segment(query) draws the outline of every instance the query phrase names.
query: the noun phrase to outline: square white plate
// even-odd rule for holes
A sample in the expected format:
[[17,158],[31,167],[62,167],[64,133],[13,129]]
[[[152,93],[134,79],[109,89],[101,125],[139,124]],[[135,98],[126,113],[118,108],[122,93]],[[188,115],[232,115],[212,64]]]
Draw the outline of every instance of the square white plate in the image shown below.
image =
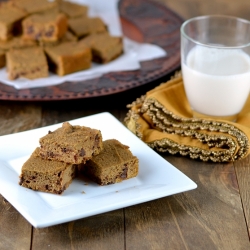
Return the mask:
[[98,114],[69,121],[73,125],[87,126],[93,128],[101,130],[102,134],[104,140],[114,138],[129,146],[133,154],[139,158],[139,173],[137,177],[116,184],[105,186],[100,186],[90,181],[79,179],[75,179],[68,188],[62,195],[58,195],[34,191],[20,186],[18,183],[22,165],[26,161],[37,146],[39,146],[39,138],[56,129],[61,127],[62,123],[32,130],[4,136],[0,136],[0,192],[34,227],[39,228],[46,227],[102,213],[148,201],[194,189],[198,186],[194,182],[168,162],[144,143],[129,130],[118,120],[108,112]]

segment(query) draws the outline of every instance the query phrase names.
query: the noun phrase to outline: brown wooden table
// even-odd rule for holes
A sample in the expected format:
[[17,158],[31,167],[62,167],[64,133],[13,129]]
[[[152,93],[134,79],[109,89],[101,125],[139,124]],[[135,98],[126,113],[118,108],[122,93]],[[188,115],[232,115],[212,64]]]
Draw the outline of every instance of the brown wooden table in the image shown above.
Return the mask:
[[[182,157],[167,155],[161,155],[168,161],[197,183],[198,189],[155,200],[106,213],[46,228],[38,229],[32,227],[13,206],[0,195],[0,249],[37,250],[46,249],[155,249],[250,249],[249,235],[250,221],[250,157],[233,163],[222,164],[197,161]],[[122,122],[128,110],[125,106],[149,90],[160,83],[155,81],[144,86],[120,93],[108,96],[75,100],[43,102],[7,101],[0,100],[0,135],[4,135],[32,129],[94,114],[101,112],[108,111]],[[211,0],[207,1],[193,0],[158,0],[175,11],[185,19],[204,14],[224,14],[238,16],[243,18],[250,19],[250,0]]]

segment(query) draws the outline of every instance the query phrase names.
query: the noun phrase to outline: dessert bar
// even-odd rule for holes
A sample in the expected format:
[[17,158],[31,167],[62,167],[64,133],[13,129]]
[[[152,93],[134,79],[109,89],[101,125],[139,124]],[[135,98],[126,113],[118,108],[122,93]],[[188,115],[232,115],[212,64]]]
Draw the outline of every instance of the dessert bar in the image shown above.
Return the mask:
[[121,37],[115,36],[111,36],[109,33],[105,32],[104,33],[100,33],[92,34],[86,37],[79,41],[79,43],[83,43],[90,47],[92,51],[92,59],[94,62],[101,63],[107,63],[121,55],[123,52],[123,42]]
[[40,156],[43,158],[52,160],[57,161],[63,161],[68,163],[72,163],[76,164],[83,163],[90,159],[95,155],[99,153],[103,148],[102,135],[100,131],[98,130],[83,126],[78,125],[74,126],[67,122],[64,122],[62,126],[54,131],[49,131],[48,134],[43,137],[39,139],[40,145]]
[[27,17],[22,21],[23,35],[24,38],[27,39],[43,41],[57,41],[66,33],[67,29],[67,17],[62,13],[44,13],[42,14],[34,14]]
[[47,11],[53,11],[58,9],[58,5],[57,1],[41,0],[12,0],[17,7],[24,10],[29,14],[41,13]]
[[68,20],[68,25],[70,30],[79,38],[89,35],[93,33],[98,33],[107,31],[106,25],[105,24],[101,18],[97,17],[93,17],[93,18],[82,16],[83,17],[72,18]]
[[87,16],[88,8],[88,6],[84,5],[82,5],[67,1],[60,1],[59,4],[59,9],[62,13],[66,14],[69,18],[73,18],[81,16]]
[[112,139],[103,141],[103,150],[99,154],[95,156],[84,164],[81,164],[80,169],[81,172],[92,180],[100,185],[105,185],[117,183],[137,176],[139,167],[139,162],[138,158],[131,153],[128,146],[124,145],[116,139]]
[[39,156],[39,148],[36,148],[30,157],[24,164],[22,167],[20,176],[19,181],[19,185],[37,191],[47,192],[55,194],[62,194],[70,184],[75,176],[77,169],[77,165],[73,164],[55,161],[45,160]]
[[20,77],[24,77],[29,79],[33,79],[37,78],[46,77],[48,76],[48,64],[43,49],[39,47],[31,47],[29,48],[17,49],[13,49],[7,52],[6,55],[6,61],[8,77],[11,80],[13,80]]
[[16,36],[11,39],[6,41],[0,40],[0,49],[7,51],[11,49],[18,48],[16,49],[23,48],[37,46],[37,42],[32,40],[23,39],[22,36]]
[[85,45],[84,44],[80,44],[77,42],[65,42],[58,45],[53,46],[45,47],[45,51],[48,58],[49,66],[50,71],[54,72],[58,75],[61,76],[78,71],[87,69],[91,67],[91,62],[92,58],[91,49]]
[[20,20],[26,16],[27,14],[25,11],[14,6],[13,4],[9,3],[1,3],[0,6],[0,40],[7,40],[17,33],[18,34],[20,33],[21,27]]
[[65,34],[64,34],[62,38],[57,41],[39,41],[39,45],[43,47],[52,46],[58,45],[59,44],[63,42],[76,41],[79,39],[74,35],[68,30],[67,30]]

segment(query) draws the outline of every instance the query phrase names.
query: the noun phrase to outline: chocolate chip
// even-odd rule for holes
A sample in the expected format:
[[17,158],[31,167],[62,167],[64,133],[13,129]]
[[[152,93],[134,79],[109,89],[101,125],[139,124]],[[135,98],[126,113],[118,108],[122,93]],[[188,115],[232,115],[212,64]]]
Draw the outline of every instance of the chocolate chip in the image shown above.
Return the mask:
[[51,25],[47,31],[45,31],[44,35],[47,37],[52,37],[54,33],[54,27],[52,26]]
[[32,26],[28,26],[26,29],[26,33],[28,34],[32,34],[34,31],[34,27]]
[[53,157],[54,156],[53,152],[47,152],[47,156],[49,157]]
[[61,148],[61,151],[65,153],[69,150],[66,148]]
[[81,156],[85,156],[85,154],[86,154],[84,149],[81,149],[80,153],[78,154]]
[[127,173],[128,169],[126,166],[123,170],[123,171],[120,176],[122,179],[126,179],[127,177]]
[[38,40],[39,40],[39,39],[42,35],[40,31],[39,33],[35,34],[35,39]]

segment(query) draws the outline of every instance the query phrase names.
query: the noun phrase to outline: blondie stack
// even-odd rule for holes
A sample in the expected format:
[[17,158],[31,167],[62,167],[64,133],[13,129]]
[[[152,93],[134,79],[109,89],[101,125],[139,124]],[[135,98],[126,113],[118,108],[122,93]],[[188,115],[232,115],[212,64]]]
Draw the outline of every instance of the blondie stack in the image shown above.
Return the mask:
[[66,121],[61,127],[53,131],[49,131],[47,135],[41,137],[39,141],[40,147],[36,148],[28,160],[23,164],[20,176],[19,185],[37,191],[47,192],[55,194],[62,194],[78,174],[83,174],[91,180],[100,185],[105,185],[114,184],[137,176],[139,169],[139,161],[137,157],[133,155],[128,146],[123,144],[115,139],[111,139],[103,141],[101,131],[83,126],[73,126]]
[[66,121],[62,126],[54,131],[49,131],[49,133],[40,139],[40,147],[36,148],[28,160],[23,164],[20,176],[19,185],[37,191],[47,192],[55,194],[62,194],[64,190],[68,187],[77,173],[78,165],[84,163],[98,153],[103,149],[103,145],[101,132],[98,130],[83,126],[73,126]]

